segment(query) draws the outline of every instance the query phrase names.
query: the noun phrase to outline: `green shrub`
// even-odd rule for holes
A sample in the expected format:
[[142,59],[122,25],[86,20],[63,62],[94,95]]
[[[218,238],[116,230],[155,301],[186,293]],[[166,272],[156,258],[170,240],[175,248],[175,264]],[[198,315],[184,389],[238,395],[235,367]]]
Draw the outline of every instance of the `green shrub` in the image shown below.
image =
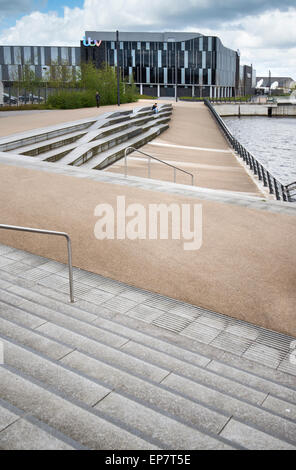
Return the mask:
[[48,107],[59,109],[71,109],[89,107],[97,106],[96,105],[95,93],[91,90],[82,90],[80,91],[59,91],[56,93],[49,96],[47,103]]
[[[96,98],[95,100],[96,91],[98,91],[100,95],[100,105],[108,105],[117,104],[117,79],[116,70],[115,70],[109,66],[103,65],[99,70],[91,63],[82,65],[82,69],[81,80],[79,84],[81,89],[77,91],[61,90],[50,96],[47,103],[49,107],[60,109],[70,109],[96,106]],[[138,97],[137,89],[132,80],[131,83],[127,82],[120,82],[120,102],[125,103],[137,101]]]
[[15,105],[10,106],[6,105],[2,106],[0,106],[0,112],[3,111],[13,111],[30,110],[34,110],[45,109],[48,107],[44,104],[23,104],[25,105],[13,106]]

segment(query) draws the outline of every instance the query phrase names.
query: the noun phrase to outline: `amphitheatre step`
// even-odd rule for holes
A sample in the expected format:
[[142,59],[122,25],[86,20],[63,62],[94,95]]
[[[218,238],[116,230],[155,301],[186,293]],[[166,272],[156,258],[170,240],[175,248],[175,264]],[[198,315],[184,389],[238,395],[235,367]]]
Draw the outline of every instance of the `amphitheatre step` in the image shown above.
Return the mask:
[[108,150],[104,152],[101,152],[86,162],[80,165],[84,169],[102,169],[121,158],[124,156],[124,152],[127,147],[132,146],[138,147],[143,145],[151,140],[157,136],[162,132],[168,128],[168,124],[163,124],[158,126],[154,126],[147,131],[142,133],[135,137],[130,138],[127,142],[119,144]]
[[[133,113],[120,115],[119,117],[109,120],[108,118],[100,119],[90,126],[90,130],[78,131],[60,135],[51,139],[38,141],[30,144],[25,143],[25,145],[18,148],[18,154],[32,157],[36,157],[41,161],[45,161],[54,162],[59,161],[63,164],[77,164],[78,159],[78,162],[87,160],[95,154],[107,149],[122,142],[123,139],[126,140],[149,129],[156,124],[164,124],[170,120],[171,110],[165,109],[155,116],[151,111]],[[8,151],[14,153],[16,149]]]
[[0,138],[0,151],[5,152],[11,150],[16,150],[21,147],[44,141],[60,136],[67,135],[67,134],[88,129],[90,126],[96,122],[96,118],[91,118],[78,121],[65,123],[61,125],[51,126],[47,128],[34,130],[19,134],[2,138]]
[[55,390],[50,388],[15,369],[5,365],[0,368],[1,391],[3,399],[25,412],[30,414],[41,421],[78,442],[89,449],[102,450],[115,449],[119,450],[126,449],[134,450],[159,449],[162,444],[161,442],[149,442],[147,436],[140,436],[139,432],[136,434],[111,418],[106,419],[105,415],[94,409],[86,406],[80,402],[72,400],[66,398]]
[[69,164],[78,165],[78,166],[91,159],[95,156],[102,153],[110,148],[114,148],[121,143],[126,141],[142,133],[142,128],[135,126],[131,126],[126,129],[119,132],[115,132],[107,135],[107,136],[91,140],[93,141],[78,146],[65,156],[59,159],[58,162],[62,164]]
[[[83,131],[78,131],[61,136],[56,137],[52,139],[48,139],[45,141],[43,141],[21,147],[18,150],[18,154],[23,155],[31,156],[35,156],[56,148],[76,142],[87,133],[87,129]],[[8,152],[15,153],[15,149]]]

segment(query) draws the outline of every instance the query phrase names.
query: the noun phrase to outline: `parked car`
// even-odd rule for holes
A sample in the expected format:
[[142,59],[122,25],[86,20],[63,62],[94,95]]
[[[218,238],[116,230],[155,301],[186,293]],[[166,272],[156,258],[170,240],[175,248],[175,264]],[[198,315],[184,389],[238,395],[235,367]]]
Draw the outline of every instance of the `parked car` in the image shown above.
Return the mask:
[[[35,95],[32,95],[32,93],[28,93],[30,94],[24,95],[19,96],[19,101],[24,104],[29,103],[39,103],[39,97]],[[45,100],[44,99],[44,98],[40,96],[40,102]]]
[[8,93],[3,93],[3,100],[4,104],[17,104],[18,102],[18,101],[17,97],[16,97],[12,95],[11,94],[10,98]]

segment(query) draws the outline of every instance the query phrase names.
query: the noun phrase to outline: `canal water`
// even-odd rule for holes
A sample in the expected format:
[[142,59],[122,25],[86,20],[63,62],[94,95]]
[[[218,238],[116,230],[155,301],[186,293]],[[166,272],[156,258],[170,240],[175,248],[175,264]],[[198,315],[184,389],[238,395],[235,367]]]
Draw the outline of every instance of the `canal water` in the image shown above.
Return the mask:
[[232,133],[240,142],[243,145],[280,181],[284,184],[288,184],[292,182],[296,181],[296,117],[277,117],[253,116],[251,117],[223,117],[224,121]]

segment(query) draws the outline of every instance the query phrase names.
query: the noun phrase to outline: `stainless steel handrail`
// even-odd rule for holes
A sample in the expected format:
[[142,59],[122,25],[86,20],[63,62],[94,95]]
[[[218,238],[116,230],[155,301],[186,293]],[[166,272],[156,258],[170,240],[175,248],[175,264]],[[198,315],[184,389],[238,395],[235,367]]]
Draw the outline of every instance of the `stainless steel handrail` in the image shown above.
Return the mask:
[[74,294],[73,279],[72,256],[71,240],[68,234],[64,232],[60,232],[33,228],[1,224],[0,225],[0,229],[3,229],[19,231],[34,233],[61,236],[65,237],[67,240],[68,257],[69,279],[70,298],[70,302],[73,303],[74,301]]
[[125,157],[124,155],[125,161],[125,177],[127,177],[127,155],[128,157],[127,151],[130,150],[136,151],[148,157],[148,178],[151,178],[151,159],[155,160],[168,166],[174,169],[174,182],[176,182],[176,170],[187,174],[191,176],[191,184],[194,185],[194,175],[191,173],[187,171],[175,166],[155,157],[148,154],[133,147],[127,147],[125,150]]

